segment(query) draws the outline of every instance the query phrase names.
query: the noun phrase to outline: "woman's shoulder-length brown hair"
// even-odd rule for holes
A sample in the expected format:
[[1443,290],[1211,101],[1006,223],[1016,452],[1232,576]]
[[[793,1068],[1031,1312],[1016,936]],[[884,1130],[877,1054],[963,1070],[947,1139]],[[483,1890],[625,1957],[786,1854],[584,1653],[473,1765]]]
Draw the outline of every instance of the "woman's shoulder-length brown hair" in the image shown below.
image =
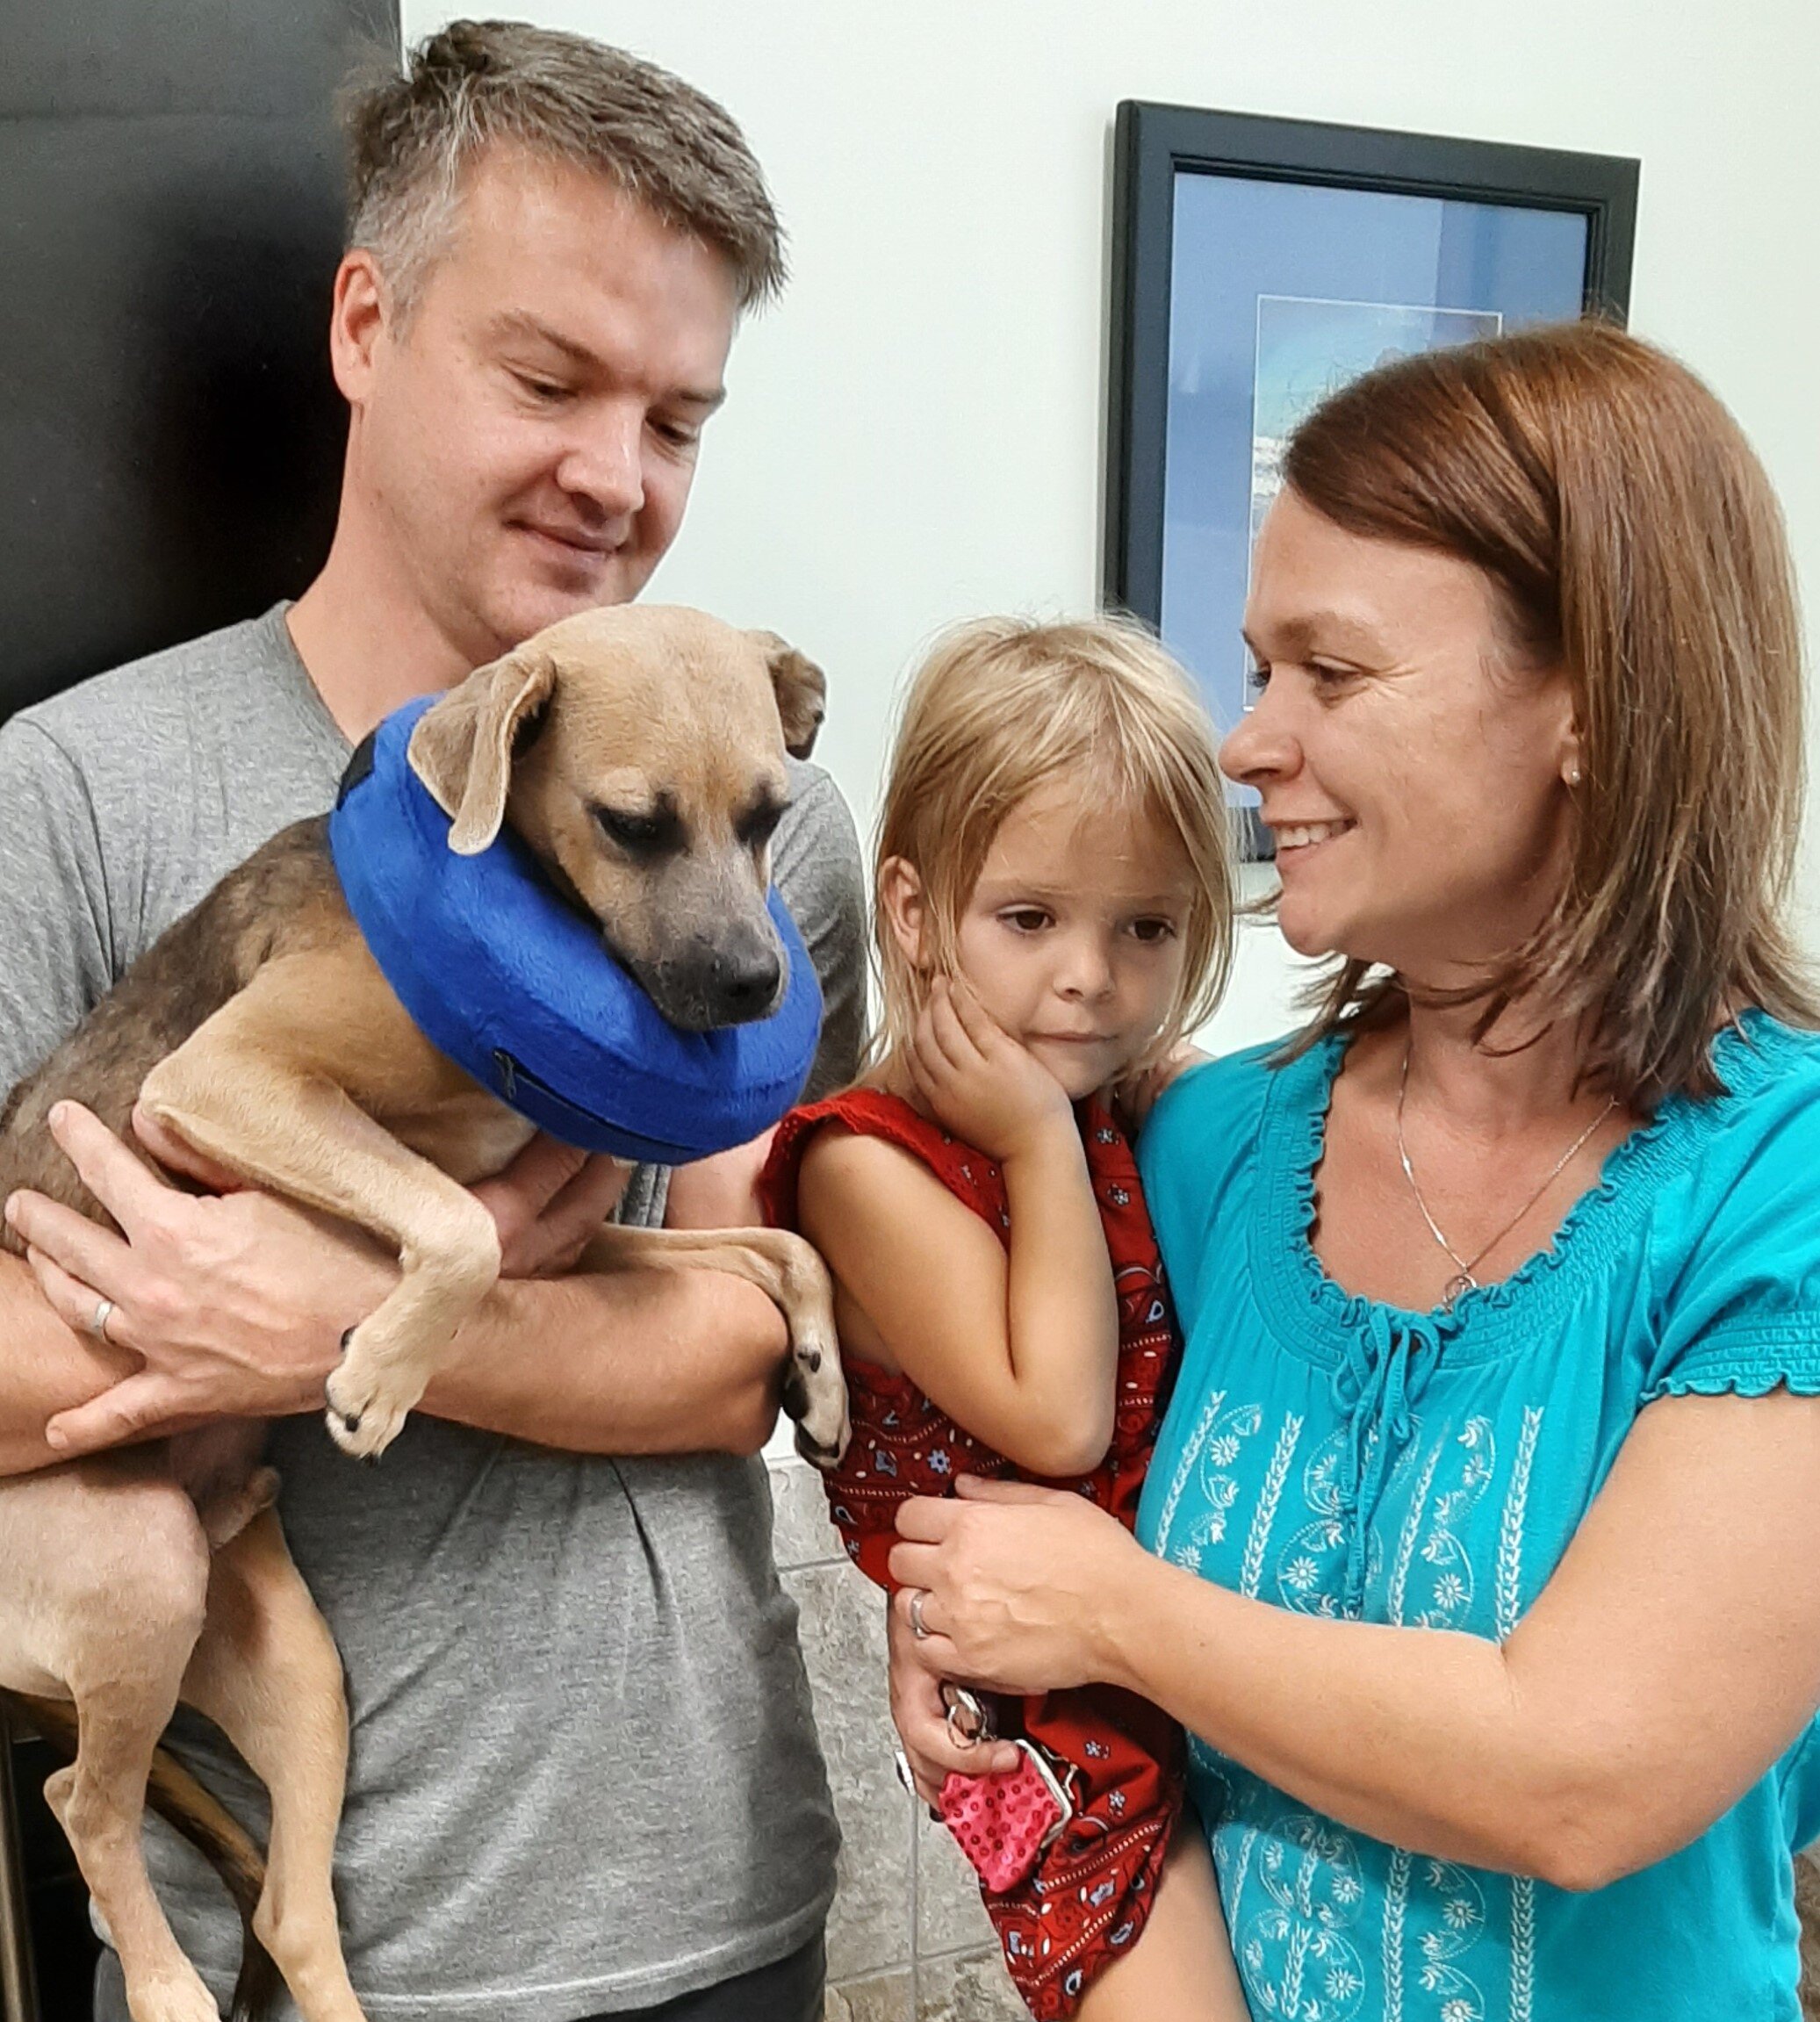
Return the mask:
[[[1820,1025],[1820,1004],[1785,921],[1803,793],[1802,683],[1798,610],[1781,514],[1764,471],[1729,412],[1690,371],[1651,345],[1590,320],[1401,359],[1350,384],[1305,421],[1285,455],[1284,480],[1306,502],[1351,533],[1436,549],[1478,565],[1497,586],[1516,657],[1528,668],[1562,670],[1573,691],[1582,758],[1565,883],[1556,913],[1487,980],[1481,1037],[1513,999],[1529,996],[1586,1025],[1586,1077],[1645,1111],[1670,1092],[1715,1093],[1714,1033],[1751,1004],[1797,1025]],[[1346,1020],[1388,1011],[1397,982],[1348,961],[1319,989],[1306,1045]]]

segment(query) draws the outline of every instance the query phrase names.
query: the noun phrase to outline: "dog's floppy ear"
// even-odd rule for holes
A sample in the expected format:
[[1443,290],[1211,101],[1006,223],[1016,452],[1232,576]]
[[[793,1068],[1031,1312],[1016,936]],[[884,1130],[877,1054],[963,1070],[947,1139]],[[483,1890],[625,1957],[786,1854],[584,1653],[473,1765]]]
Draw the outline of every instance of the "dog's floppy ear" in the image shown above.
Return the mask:
[[775,633],[756,630],[749,634],[766,655],[781,723],[786,747],[792,756],[803,760],[810,755],[824,714],[825,682],[821,669]]
[[520,651],[477,670],[425,713],[413,730],[407,750],[408,763],[451,820],[448,846],[457,853],[474,856],[493,845],[504,819],[514,749],[531,717],[545,705],[555,686],[556,666],[549,653]]

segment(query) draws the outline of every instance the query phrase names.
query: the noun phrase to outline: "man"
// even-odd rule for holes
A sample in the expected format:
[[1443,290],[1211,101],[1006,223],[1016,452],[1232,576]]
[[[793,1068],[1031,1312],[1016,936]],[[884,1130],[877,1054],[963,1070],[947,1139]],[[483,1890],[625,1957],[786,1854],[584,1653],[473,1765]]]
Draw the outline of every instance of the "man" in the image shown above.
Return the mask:
[[[375,2022],[567,2022],[607,2012],[798,2022],[820,2012],[821,1926],[832,1889],[835,1838],[788,1603],[775,1581],[761,1462],[785,1343],[778,1315],[753,1288],[714,1273],[504,1281],[382,1464],[358,1469],[329,1447],[319,1411],[341,1330],[378,1301],[392,1265],[360,1240],[257,1193],[197,1199],[162,1186],[92,1118],[76,1111],[59,1133],[126,1240],[25,1195],[8,1205],[33,1265],[0,1256],[0,1468],[17,1469],[208,1414],[288,1414],[271,1436],[288,1539],[344,1654],[355,1730],[337,1877],[352,1974]],[[395,704],[455,680],[570,611],[636,596],[676,533],[738,313],[781,281],[780,236],[756,166],[728,116],[681,83],[615,51],[521,25],[454,24],[354,109],[355,216],[333,303],[331,356],[352,416],[338,529],[323,572],[295,605],[86,684],[0,730],[0,1088],[32,1066],[158,932],[270,831],[327,805],[352,744]],[[860,870],[850,818],[825,774],[801,766],[773,865],[820,969],[827,1006],[816,1084],[852,1072],[861,1018]],[[541,1142],[484,1192],[521,1273],[569,1253],[612,1204],[601,1171]],[[154,1854],[177,1932],[219,1990],[231,1981],[238,1934],[214,1881],[166,1838]],[[255,1820],[259,1794],[217,1745],[186,1728],[184,1751],[206,1780]],[[694,1168],[668,1189],[672,1220],[703,1220],[740,1185]],[[666,1176],[641,1169],[620,1212],[661,1220]],[[97,2014],[125,2013],[112,1960],[104,1961]]]

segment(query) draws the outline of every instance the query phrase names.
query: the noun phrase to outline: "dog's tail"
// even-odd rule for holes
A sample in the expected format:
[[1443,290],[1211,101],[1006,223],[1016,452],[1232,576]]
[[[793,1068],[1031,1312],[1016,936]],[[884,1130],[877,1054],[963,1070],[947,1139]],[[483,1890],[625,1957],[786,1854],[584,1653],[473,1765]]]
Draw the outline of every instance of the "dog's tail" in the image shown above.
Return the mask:
[[[233,2022],[261,2022],[278,1992],[279,1976],[275,1963],[255,1933],[253,1918],[263,1888],[266,1863],[255,1845],[227,1810],[162,1746],[155,1750],[147,1787],[147,1803],[203,1855],[216,1870],[240,1914],[243,1932],[241,1961],[229,2010]],[[78,1717],[74,1704],[0,1689],[0,1695],[66,1763],[75,1760],[79,1740]]]

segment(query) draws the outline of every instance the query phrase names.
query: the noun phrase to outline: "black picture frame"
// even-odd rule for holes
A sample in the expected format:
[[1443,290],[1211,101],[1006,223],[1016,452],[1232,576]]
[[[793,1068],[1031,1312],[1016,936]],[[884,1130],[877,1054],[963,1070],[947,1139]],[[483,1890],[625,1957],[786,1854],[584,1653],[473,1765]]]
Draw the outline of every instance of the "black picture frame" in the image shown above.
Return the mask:
[[[1579,310],[1622,322],[1628,313],[1640,162],[1633,159],[1127,100],[1118,106],[1114,139],[1101,600],[1142,619],[1164,632],[1165,503],[1169,451],[1170,353],[1177,178],[1201,176],[1435,199],[1509,210],[1567,212],[1586,219]],[[1245,854],[1255,859],[1270,855],[1268,836],[1241,810]],[[1233,610],[1231,630],[1236,653],[1240,611]]]

